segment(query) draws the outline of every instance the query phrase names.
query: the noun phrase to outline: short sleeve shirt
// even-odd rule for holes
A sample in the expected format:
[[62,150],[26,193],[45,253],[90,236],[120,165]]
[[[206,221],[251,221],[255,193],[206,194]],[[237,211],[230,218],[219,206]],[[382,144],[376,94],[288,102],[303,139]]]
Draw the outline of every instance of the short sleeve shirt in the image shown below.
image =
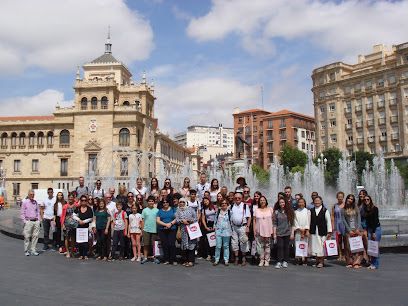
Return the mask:
[[241,202],[238,206],[234,203],[231,209],[231,220],[234,225],[239,226],[245,225],[247,222],[247,218],[251,217],[250,212],[248,205],[247,204],[244,211],[244,203]]
[[129,218],[128,217],[126,213],[122,210],[119,214],[119,212],[116,212],[114,215],[114,230],[117,231],[124,230],[125,228],[125,219]]
[[156,208],[151,208],[153,209],[146,207],[148,208],[144,208],[142,212],[142,217],[144,221],[144,231],[150,233],[157,233],[157,226],[156,221],[157,215],[159,210]]
[[47,219],[53,219],[54,215],[54,205],[56,200],[54,197],[51,199],[50,200],[47,196],[47,199],[39,206],[44,207],[44,218]]

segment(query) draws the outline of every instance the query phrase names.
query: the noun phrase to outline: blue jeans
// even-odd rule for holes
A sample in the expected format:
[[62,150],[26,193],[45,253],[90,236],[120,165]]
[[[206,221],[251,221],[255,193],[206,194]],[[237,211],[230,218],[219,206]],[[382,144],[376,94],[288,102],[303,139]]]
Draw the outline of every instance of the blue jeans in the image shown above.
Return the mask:
[[223,252],[224,262],[228,262],[229,260],[229,250],[230,236],[225,237],[216,235],[216,240],[215,258],[215,262],[219,262],[220,256],[221,248],[223,248]]
[[[377,227],[375,231],[376,238],[375,240],[379,242],[381,241],[381,236],[382,234],[381,227]],[[377,257],[371,257],[371,264],[377,268],[378,270],[379,266],[379,256]],[[373,231],[369,229],[367,229],[368,231],[368,239],[371,240],[372,240],[372,237]]]

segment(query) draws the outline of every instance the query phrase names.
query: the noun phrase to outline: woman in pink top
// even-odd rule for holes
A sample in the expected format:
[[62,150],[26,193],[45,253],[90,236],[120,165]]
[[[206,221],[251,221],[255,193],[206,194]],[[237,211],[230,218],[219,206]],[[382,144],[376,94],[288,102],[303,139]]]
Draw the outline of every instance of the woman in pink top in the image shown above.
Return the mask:
[[253,224],[254,231],[254,235],[256,240],[257,246],[257,250],[260,255],[260,261],[259,266],[269,266],[270,256],[270,246],[271,236],[273,236],[273,222],[272,224],[273,209],[268,207],[267,199],[263,196],[260,196],[258,208],[254,212],[254,226]]

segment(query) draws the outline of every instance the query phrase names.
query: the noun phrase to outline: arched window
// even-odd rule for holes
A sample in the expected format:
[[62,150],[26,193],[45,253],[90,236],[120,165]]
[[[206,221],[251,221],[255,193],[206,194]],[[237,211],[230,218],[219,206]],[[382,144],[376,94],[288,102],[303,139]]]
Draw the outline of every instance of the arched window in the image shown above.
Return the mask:
[[135,102],[136,106],[136,109],[141,112],[142,110],[142,106],[140,101],[136,100]]
[[123,106],[130,106],[130,105],[129,101],[124,101],[123,104]]
[[93,110],[97,109],[97,99],[96,97],[92,97],[91,102],[91,109]]
[[119,146],[129,146],[130,144],[130,133],[128,129],[126,128],[124,128],[120,130],[119,135]]
[[26,134],[23,132],[21,132],[19,136],[19,146],[24,146],[25,144],[25,140]]
[[16,146],[17,140],[17,133],[15,132],[14,131],[11,135],[11,146],[14,147]]
[[53,143],[53,132],[49,131],[47,134],[47,145],[52,145]]
[[37,138],[37,145],[39,146],[43,146],[44,142],[44,134],[43,132],[39,132]]
[[34,146],[35,140],[35,134],[34,132],[30,132],[29,135],[29,146]]
[[7,146],[7,142],[8,134],[4,132],[3,134],[2,132],[1,139],[1,145],[2,147],[6,147]]
[[101,99],[101,109],[108,109],[108,98],[105,96],[104,95]]
[[68,130],[62,130],[60,133],[60,146],[69,146],[70,142],[70,134]]
[[87,107],[88,101],[86,97],[83,97],[81,100],[81,110],[86,110],[88,106]]

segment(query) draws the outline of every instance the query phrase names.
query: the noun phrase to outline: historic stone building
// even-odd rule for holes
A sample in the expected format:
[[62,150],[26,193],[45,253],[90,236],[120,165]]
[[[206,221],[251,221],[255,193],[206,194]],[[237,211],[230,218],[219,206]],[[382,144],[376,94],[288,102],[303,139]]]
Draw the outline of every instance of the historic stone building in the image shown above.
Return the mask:
[[149,85],[144,76],[140,83],[135,83],[128,68],[112,55],[109,37],[103,55],[83,66],[83,78],[78,70],[74,87],[75,92],[74,103],[71,107],[64,108],[57,106],[52,116],[0,117],[0,167],[6,171],[6,189],[9,198],[25,195],[28,189],[46,188],[51,187],[72,190],[77,184],[78,176],[84,176],[88,184],[92,184],[96,178],[102,178],[105,188],[119,184],[132,184],[138,176],[148,179],[159,174],[164,176],[181,174],[184,164],[190,152],[161,133],[157,129],[158,122],[154,115],[155,98],[153,85]]
[[384,153],[385,157],[394,158],[406,158],[408,154],[408,43],[404,43],[388,49],[382,45],[374,46],[372,54],[358,55],[358,63],[354,64],[339,62],[333,63],[314,69],[312,74],[315,117],[316,119],[317,148],[319,152],[331,147],[336,147],[350,155],[357,151],[365,151],[374,154]]

